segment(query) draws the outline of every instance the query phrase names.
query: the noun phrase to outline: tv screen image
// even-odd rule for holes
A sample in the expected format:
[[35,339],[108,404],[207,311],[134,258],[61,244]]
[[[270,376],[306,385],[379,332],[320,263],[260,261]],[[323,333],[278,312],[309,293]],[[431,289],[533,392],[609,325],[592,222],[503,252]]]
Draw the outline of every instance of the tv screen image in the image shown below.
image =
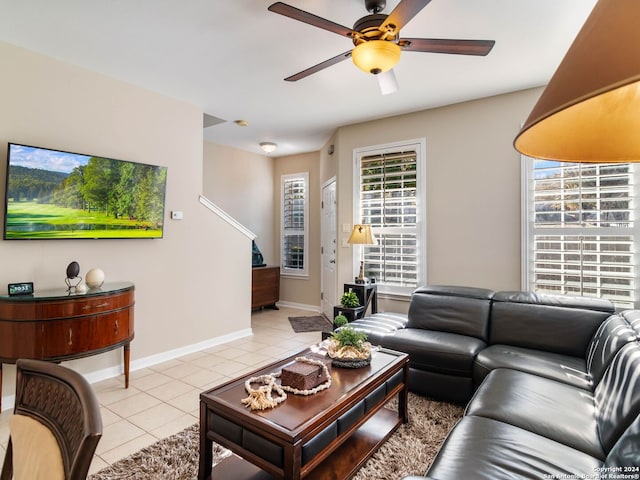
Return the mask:
[[151,165],[19,144],[8,143],[4,236],[6,240],[25,239],[142,238],[159,238],[163,237],[164,213],[167,167]]

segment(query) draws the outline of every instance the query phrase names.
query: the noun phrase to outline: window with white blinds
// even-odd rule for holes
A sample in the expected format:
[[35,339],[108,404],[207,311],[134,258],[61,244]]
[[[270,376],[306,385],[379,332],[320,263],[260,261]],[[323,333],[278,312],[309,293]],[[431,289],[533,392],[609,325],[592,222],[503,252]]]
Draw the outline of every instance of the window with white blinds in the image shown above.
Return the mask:
[[364,246],[364,273],[366,277],[373,277],[379,285],[379,290],[394,293],[409,293],[424,281],[425,264],[424,245],[424,215],[419,215],[424,208],[424,193],[421,178],[422,167],[421,163],[423,148],[420,143],[382,149],[378,151],[365,151],[356,157],[359,196],[356,200],[357,208],[356,223],[370,224],[378,245]]
[[307,275],[308,225],[308,172],[299,174],[283,175],[281,179],[281,270],[283,274],[298,275]]
[[636,255],[634,246],[637,202],[636,197],[637,174],[634,164],[610,164],[568,163],[540,160],[526,159],[526,188],[526,243],[524,265],[526,288],[541,292],[600,297],[611,300],[620,309],[635,308],[638,297],[636,281]]

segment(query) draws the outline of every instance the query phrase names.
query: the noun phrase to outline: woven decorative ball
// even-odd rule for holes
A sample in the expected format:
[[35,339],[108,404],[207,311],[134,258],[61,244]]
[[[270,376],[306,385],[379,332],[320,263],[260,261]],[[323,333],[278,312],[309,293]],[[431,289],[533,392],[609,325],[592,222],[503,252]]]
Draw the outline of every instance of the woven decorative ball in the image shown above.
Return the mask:
[[88,287],[92,289],[98,288],[102,286],[104,282],[105,276],[104,272],[98,268],[93,268],[87,272],[85,278],[85,282]]

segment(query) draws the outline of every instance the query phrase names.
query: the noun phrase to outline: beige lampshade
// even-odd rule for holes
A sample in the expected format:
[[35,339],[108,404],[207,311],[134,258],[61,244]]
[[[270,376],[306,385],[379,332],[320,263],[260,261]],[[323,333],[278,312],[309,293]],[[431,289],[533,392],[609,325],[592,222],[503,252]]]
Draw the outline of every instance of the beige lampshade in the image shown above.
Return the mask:
[[515,148],[525,155],[538,158],[574,162],[639,162],[640,157],[640,29],[638,22],[640,15],[640,0],[599,0],[539,99],[514,142]]
[[401,53],[401,48],[397,44],[390,41],[380,40],[371,40],[358,44],[352,51],[352,60],[355,65],[366,73],[379,74],[387,71],[394,67],[399,61]]
[[377,244],[377,241],[371,230],[371,226],[364,224],[356,224],[353,229],[348,241],[349,244],[355,244],[372,245]]

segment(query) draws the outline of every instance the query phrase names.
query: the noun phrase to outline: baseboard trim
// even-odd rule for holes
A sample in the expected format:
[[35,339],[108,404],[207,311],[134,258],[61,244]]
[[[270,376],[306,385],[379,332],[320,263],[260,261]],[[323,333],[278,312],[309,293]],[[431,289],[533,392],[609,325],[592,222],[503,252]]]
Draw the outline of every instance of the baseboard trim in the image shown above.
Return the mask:
[[[193,353],[209,348],[220,345],[252,335],[252,329],[248,328],[230,334],[212,338],[204,341],[170,350],[131,361],[130,366],[130,372],[134,372],[146,368]],[[82,374],[90,384],[123,375],[123,364],[85,373]],[[13,409],[15,402],[15,395],[2,396],[2,411]]]
[[280,301],[276,304],[279,306],[284,307],[294,308],[304,310],[313,311],[317,313],[320,312],[320,306],[318,305],[314,305],[302,304],[291,302],[284,301]]

